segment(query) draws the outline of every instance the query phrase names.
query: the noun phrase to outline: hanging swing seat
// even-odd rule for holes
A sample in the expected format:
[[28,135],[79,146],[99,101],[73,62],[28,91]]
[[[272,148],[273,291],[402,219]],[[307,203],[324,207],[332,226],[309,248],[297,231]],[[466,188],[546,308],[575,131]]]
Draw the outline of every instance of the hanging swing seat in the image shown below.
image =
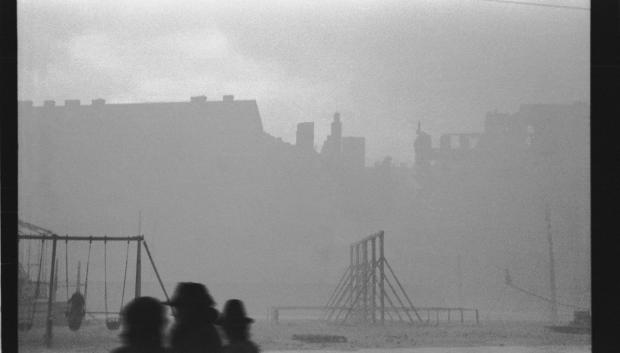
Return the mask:
[[[113,317],[109,317],[110,312],[108,310],[107,287],[107,242],[104,241],[104,299],[105,305],[106,323],[106,327],[110,330],[118,330],[121,325],[121,320],[119,316]],[[126,256],[124,270],[121,303],[119,312],[122,311],[124,299],[126,279],[127,277],[127,270],[128,262],[129,246],[130,242],[127,240],[126,252]]]
[[106,320],[106,327],[110,330],[116,330],[120,328],[121,324],[121,322],[119,318],[111,318]]
[[67,317],[68,327],[73,331],[77,331],[81,326],[83,319],[85,315],[84,313],[80,314],[81,313],[74,313],[68,312]]

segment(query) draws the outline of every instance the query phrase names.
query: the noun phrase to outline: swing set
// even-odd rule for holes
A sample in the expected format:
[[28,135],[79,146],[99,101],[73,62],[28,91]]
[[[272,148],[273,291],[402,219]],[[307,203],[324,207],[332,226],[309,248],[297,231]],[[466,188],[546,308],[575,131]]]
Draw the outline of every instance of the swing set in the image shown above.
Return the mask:
[[[69,329],[73,331],[79,330],[86,314],[105,314],[105,325],[110,330],[117,330],[120,326],[120,312],[124,304],[127,280],[130,247],[132,243],[136,243],[136,252],[134,297],[141,297],[141,289],[142,265],[141,260],[142,246],[143,244],[153,269],[166,298],[169,299],[165,288],[143,235],[123,237],[93,236],[59,236],[52,232],[25,222],[20,221],[19,225],[28,232],[19,231],[18,241],[22,243],[29,240],[40,241],[38,263],[30,264],[32,242],[28,242],[28,249],[25,270],[23,262],[20,270],[22,279],[19,288],[21,298],[25,298],[26,309],[25,315],[19,316],[18,328],[23,331],[30,330],[33,326],[38,303],[47,301],[45,342],[49,348],[52,343],[52,328],[54,320],[54,313],[56,291],[58,283],[58,276],[59,262],[57,256],[58,242],[64,240],[66,302],[62,304]],[[120,305],[120,309],[115,312],[109,310],[108,299],[108,242],[126,242]],[[103,243],[104,297],[104,312],[90,311],[86,310],[88,295],[89,273],[93,243]],[[80,262],[78,261],[77,279],[74,292],[69,299],[70,288],[69,279],[69,242],[87,242],[88,250],[83,294],[81,290],[80,275]],[[30,282],[30,269],[33,265],[38,267],[33,293],[29,295],[22,288],[24,283]],[[51,257],[49,261],[49,282],[42,281],[46,265],[46,255],[48,251],[51,243]],[[47,294],[42,290],[47,284]]]

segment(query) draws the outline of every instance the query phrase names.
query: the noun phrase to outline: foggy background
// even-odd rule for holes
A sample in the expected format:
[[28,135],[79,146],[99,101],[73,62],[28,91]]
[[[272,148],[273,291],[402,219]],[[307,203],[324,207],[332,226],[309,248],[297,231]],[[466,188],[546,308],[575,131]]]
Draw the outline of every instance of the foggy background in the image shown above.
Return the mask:
[[[132,119],[62,117],[19,120],[19,218],[64,235],[132,235],[138,232],[138,213],[142,212],[142,229],[170,292],[177,281],[204,281],[220,305],[231,296],[245,300],[250,314],[260,318],[271,305],[323,305],[348,263],[348,244],[381,229],[386,232],[386,255],[415,305],[475,306],[486,312],[502,312],[544,318],[548,305],[505,288],[503,268],[510,268],[515,283],[548,296],[545,201],[551,204],[559,301],[589,306],[589,131],[572,138],[562,158],[551,158],[536,166],[514,154],[492,154],[465,172],[436,174],[433,190],[422,193],[411,169],[386,172],[372,166],[389,154],[397,165],[413,166],[417,122],[432,136],[435,148],[441,133],[482,131],[486,112],[516,113],[522,104],[589,102],[589,13],[479,1],[297,2],[159,2],[19,1],[19,98],[41,105],[43,100],[79,99],[85,104],[99,97],[110,103],[189,101],[190,96],[205,94],[210,102],[228,94],[257,102],[264,133],[249,137],[218,130],[201,118],[165,119],[143,116]],[[335,112],[340,111],[344,135],[366,137],[366,172],[344,175],[325,168],[316,158],[301,156],[284,142],[294,143],[297,122],[315,121],[315,146],[320,151]],[[114,271],[121,276],[125,249],[118,246]],[[87,247],[75,245],[75,260],[85,261]],[[102,280],[102,270],[91,268],[91,280]],[[147,264],[143,261],[146,281],[155,281]],[[154,284],[143,293],[163,297]],[[585,1],[563,2],[582,7]]]

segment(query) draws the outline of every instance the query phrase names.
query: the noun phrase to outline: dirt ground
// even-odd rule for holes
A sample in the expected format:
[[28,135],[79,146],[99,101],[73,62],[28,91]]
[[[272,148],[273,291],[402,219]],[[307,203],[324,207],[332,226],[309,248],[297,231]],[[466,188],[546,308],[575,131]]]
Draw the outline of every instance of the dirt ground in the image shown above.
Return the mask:
[[[480,346],[590,346],[592,336],[556,333],[545,328],[543,323],[523,322],[483,322],[479,325],[471,324],[441,324],[437,326],[410,326],[402,324],[389,324],[384,327],[371,326],[338,325],[312,320],[283,321],[278,324],[258,320],[252,327],[252,339],[260,345],[262,351],[293,350],[318,350],[322,349],[341,350],[353,350],[365,348],[453,347]],[[44,328],[38,327],[26,332],[19,332],[19,352],[29,353],[40,352],[101,353],[106,352],[120,345],[118,337],[119,331],[109,331],[103,322],[91,320],[75,333],[63,326],[55,326],[53,347],[49,349],[43,345]],[[307,343],[293,340],[291,336],[300,334],[318,334],[339,335],[347,337],[347,343]]]

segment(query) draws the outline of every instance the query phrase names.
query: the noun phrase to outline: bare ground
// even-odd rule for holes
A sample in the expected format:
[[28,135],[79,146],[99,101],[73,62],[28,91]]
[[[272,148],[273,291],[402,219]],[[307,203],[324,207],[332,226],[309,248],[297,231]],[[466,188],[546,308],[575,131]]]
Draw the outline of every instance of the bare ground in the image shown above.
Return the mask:
[[[484,322],[480,325],[468,324],[442,324],[438,326],[412,326],[397,324],[389,324],[384,327],[370,326],[337,325],[312,320],[283,321],[279,325],[260,320],[252,326],[252,339],[258,343],[263,351],[286,350],[318,350],[322,349],[341,350],[353,350],[365,348],[455,347],[476,346],[591,346],[591,336],[556,333],[545,328],[543,323],[533,322]],[[19,341],[19,351],[24,353],[41,352],[102,353],[120,345],[118,337],[119,331],[109,331],[103,322],[91,320],[75,333],[63,326],[55,326],[53,348],[47,349],[43,344],[44,328],[38,327],[26,332],[20,332]],[[347,343],[306,343],[291,339],[294,334],[318,334],[341,335],[347,338]]]

